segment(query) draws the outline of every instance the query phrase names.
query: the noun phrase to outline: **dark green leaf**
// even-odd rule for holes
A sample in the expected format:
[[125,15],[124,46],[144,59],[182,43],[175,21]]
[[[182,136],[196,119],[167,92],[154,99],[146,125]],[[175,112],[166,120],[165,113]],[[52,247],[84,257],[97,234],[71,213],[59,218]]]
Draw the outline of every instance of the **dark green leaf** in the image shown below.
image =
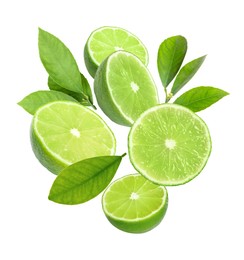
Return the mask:
[[40,58],[44,66],[48,73],[55,82],[60,86],[67,89],[80,93],[83,92],[81,79],[79,70],[76,62],[73,56],[68,48],[57,38],[53,35],[39,28],[39,42],[38,40]]
[[72,101],[77,102],[75,99],[68,95],[64,93],[56,91],[48,90],[46,91],[37,91],[30,94],[23,99],[18,104],[28,112],[33,115],[39,107],[40,107],[50,102],[55,101],[64,100],[68,101]]
[[187,41],[184,37],[180,36],[174,36],[167,39],[161,43],[160,47],[159,47],[157,60],[158,70],[163,86],[166,88],[173,79],[179,70],[184,59],[187,49]]
[[[87,106],[91,106],[93,103],[93,99],[92,94],[89,83],[88,82],[85,77],[81,74],[81,78],[83,87],[83,93],[79,93],[72,91],[69,90],[60,86],[49,76],[48,79],[48,85],[50,90],[54,90],[59,91],[71,96],[78,101],[83,105]],[[84,95],[85,93],[85,97]]]
[[171,92],[174,96],[185,84],[187,84],[190,80],[195,74],[201,66],[204,61],[206,57],[206,55],[205,55],[190,62],[183,66],[179,72],[174,82]]
[[207,108],[208,107],[215,103],[219,100],[225,96],[230,94],[220,89],[212,87],[206,87],[200,86],[202,87],[197,87],[190,90],[181,95],[180,97],[176,99],[174,103],[177,104],[184,106],[190,109],[194,112],[197,112]]
[[88,97],[89,101],[93,104],[93,98],[89,82],[88,81],[84,76],[85,75],[81,74],[81,78],[83,89],[83,93]]
[[122,156],[102,156],[100,157],[96,157],[83,160],[73,164],[64,169],[57,177],[54,182],[50,190],[49,199],[55,202],[62,204],[67,204],[71,205],[83,203],[93,198],[103,191],[108,185],[110,183],[116,172],[122,159]]

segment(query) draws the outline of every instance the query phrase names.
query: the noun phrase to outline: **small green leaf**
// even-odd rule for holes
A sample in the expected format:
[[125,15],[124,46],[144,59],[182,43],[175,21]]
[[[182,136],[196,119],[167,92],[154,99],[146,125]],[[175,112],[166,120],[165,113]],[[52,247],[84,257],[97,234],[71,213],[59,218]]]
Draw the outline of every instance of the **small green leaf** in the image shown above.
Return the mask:
[[208,107],[215,103],[219,100],[225,96],[230,94],[220,89],[212,87],[208,87],[200,86],[202,87],[197,87],[190,90],[181,95],[181,96],[174,101],[175,104],[178,104],[186,107],[190,109],[194,112],[197,112],[207,108]]
[[48,90],[46,91],[37,91],[30,94],[20,101],[18,104],[28,112],[33,115],[35,113],[38,108],[48,103],[53,101],[64,100],[70,101],[77,102],[75,99],[68,95],[64,93],[56,91]]
[[76,92],[81,93],[83,89],[82,88],[82,84],[79,70],[76,62],[73,56],[70,51],[58,38],[51,34],[39,28],[39,38],[38,42],[39,50],[40,57],[43,64],[48,73],[57,84],[62,87]]
[[81,78],[83,89],[83,93],[88,97],[89,101],[93,104],[93,98],[89,82],[88,81],[84,76],[85,75],[81,74]]
[[185,84],[187,84],[196,73],[201,66],[204,61],[206,57],[206,55],[205,55],[190,62],[183,66],[176,77],[171,92],[174,96]]
[[157,60],[158,70],[163,86],[166,88],[173,79],[179,70],[184,59],[187,49],[187,40],[182,36],[174,36],[167,39],[161,43],[160,47],[159,47]]
[[91,89],[89,84],[86,78],[81,74],[81,78],[83,87],[83,93],[79,93],[72,91],[69,90],[60,86],[49,76],[48,79],[48,86],[50,90],[54,90],[59,91],[71,96],[85,106],[91,106],[93,103],[93,99]]
[[71,205],[83,203],[95,197],[105,189],[111,181],[115,174],[117,170],[124,155],[120,156],[104,156],[91,158],[80,161],[71,165],[66,168],[58,175],[53,184],[51,188],[50,193],[48,198],[53,201],[62,204],[66,204]]

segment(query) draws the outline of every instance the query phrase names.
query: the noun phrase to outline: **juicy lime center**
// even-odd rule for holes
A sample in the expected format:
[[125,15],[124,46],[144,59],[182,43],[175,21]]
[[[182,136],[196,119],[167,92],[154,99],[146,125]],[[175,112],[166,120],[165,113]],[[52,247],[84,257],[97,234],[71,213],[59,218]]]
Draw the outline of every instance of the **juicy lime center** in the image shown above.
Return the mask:
[[165,142],[166,149],[167,148],[170,150],[174,149],[176,145],[176,141],[172,139],[166,139]]
[[137,193],[133,192],[132,192],[130,196],[130,199],[132,200],[136,200],[140,197],[139,196]]
[[115,46],[114,48],[117,52],[118,51],[124,50],[125,49],[119,46]]
[[139,86],[134,82],[131,82],[130,85],[132,89],[135,93],[139,90]]
[[70,131],[70,133],[74,136],[78,138],[80,137],[80,131],[76,128],[72,128]]

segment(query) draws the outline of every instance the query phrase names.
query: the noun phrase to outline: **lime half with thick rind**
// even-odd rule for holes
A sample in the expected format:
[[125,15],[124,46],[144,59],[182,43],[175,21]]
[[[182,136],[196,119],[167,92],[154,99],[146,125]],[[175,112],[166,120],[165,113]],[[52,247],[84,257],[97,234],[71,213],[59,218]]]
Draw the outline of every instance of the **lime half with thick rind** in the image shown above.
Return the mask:
[[105,191],[102,198],[103,211],[110,222],[119,229],[131,233],[141,233],[149,231],[158,225],[162,220],[166,212],[168,204],[168,196],[166,188],[155,184],[149,181],[139,174],[131,174],[133,175],[128,175],[121,178],[112,183]]
[[107,116],[113,121],[119,124],[127,126],[131,126],[141,113],[153,106],[157,105],[159,103],[157,89],[152,77],[150,73],[143,63],[133,54],[123,51],[119,51],[110,55],[100,66],[96,74],[94,82],[94,88],[97,100],[100,107]]
[[211,152],[211,140],[209,131],[205,122],[197,115],[190,110],[182,106],[173,104],[163,104],[154,107],[148,110],[141,115],[131,128],[128,139],[129,156],[134,168],[146,178],[157,184],[169,186],[183,184],[188,182],[197,176],[202,170],[207,162]]
[[85,63],[88,71],[93,78],[99,66],[103,61],[105,59],[111,54],[116,51],[120,50],[124,50],[132,53],[135,55],[146,65],[148,64],[148,53],[146,48],[144,45],[136,36],[124,29],[116,27],[105,26],[97,29],[91,33],[87,41],[84,49],[84,53]]
[[113,133],[105,122],[93,111],[75,102],[63,101],[56,101],[47,104],[38,109],[33,118],[31,129],[31,140],[32,148],[38,160],[49,170],[55,174],[57,174],[67,166],[76,162],[89,158],[99,156],[111,155],[115,154],[116,141]]

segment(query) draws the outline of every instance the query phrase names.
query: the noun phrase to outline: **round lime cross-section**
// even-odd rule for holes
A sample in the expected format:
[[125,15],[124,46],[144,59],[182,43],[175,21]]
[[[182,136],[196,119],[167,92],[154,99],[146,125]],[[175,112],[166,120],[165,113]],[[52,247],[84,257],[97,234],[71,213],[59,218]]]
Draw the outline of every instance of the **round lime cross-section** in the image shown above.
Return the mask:
[[204,167],[209,157],[211,150],[211,140],[208,128],[204,121],[198,116],[187,108],[173,104],[163,104],[154,107],[148,110],[141,115],[132,127],[129,134],[128,143],[130,160],[134,167],[144,176],[153,182],[163,185],[179,185],[190,181],[200,173]]
[[128,175],[121,178],[112,183],[105,191],[102,199],[102,203],[104,212],[109,221],[117,228],[130,233],[142,233],[150,230],[159,224],[163,218],[166,212],[168,203],[168,196],[166,188],[162,186],[159,186],[149,181],[139,174],[131,174],[133,175]]
[[124,29],[116,27],[105,26],[97,29],[91,33],[86,43],[84,51],[85,64],[91,76],[94,77],[97,69],[104,59],[105,59],[111,54],[116,51],[122,50],[127,51],[136,55],[146,66],[148,63],[148,53],[146,48],[144,45],[136,36]]
[[115,138],[112,132],[105,122],[93,111],[77,103],[64,101],[56,101],[45,105],[38,109],[34,116],[31,128],[31,140],[33,151],[40,162],[53,173],[57,174],[64,168],[71,164],[87,158],[106,155],[113,155],[115,152],[116,143]]

